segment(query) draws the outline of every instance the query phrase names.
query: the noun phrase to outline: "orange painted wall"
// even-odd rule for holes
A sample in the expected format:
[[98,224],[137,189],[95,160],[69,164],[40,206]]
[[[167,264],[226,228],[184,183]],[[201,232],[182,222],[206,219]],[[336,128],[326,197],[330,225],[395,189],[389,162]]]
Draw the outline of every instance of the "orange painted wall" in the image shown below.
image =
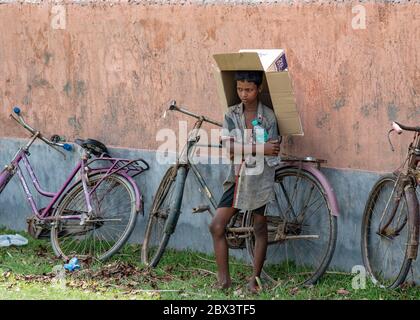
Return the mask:
[[92,137],[114,146],[157,150],[156,132],[163,127],[178,129],[177,120],[184,120],[184,116],[161,117],[168,101],[174,99],[194,111],[221,120],[222,116],[212,75],[212,54],[236,51],[241,48],[286,48],[287,55],[298,107],[306,136],[285,139],[285,152],[301,155],[311,155],[326,159],[331,167],[377,171],[390,170],[399,164],[411,135],[393,138],[398,152],[393,153],[389,150],[386,134],[392,120],[396,119],[404,123],[420,125],[420,4],[396,4],[362,3],[366,9],[366,30],[352,30],[352,7],[360,2],[351,4],[239,5],[108,5],[66,5],[66,28],[62,30],[50,27],[54,16],[51,5],[0,4],[0,137],[22,137],[26,134],[7,117],[13,105],[21,105],[31,124],[48,134],[61,133],[71,140],[77,137]]

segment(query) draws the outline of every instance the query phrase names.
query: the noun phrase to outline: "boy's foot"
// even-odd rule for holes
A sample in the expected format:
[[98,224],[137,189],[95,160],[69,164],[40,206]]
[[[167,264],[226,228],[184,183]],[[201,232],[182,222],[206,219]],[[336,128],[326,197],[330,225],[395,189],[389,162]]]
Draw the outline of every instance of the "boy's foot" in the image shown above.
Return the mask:
[[259,284],[256,279],[257,278],[251,278],[248,284],[247,285],[247,289],[250,293],[255,294],[257,294],[261,292],[262,290],[262,286],[261,288]]
[[226,290],[230,288],[232,283],[230,282],[232,281],[228,281],[224,282],[216,282],[212,287],[212,288],[220,290]]

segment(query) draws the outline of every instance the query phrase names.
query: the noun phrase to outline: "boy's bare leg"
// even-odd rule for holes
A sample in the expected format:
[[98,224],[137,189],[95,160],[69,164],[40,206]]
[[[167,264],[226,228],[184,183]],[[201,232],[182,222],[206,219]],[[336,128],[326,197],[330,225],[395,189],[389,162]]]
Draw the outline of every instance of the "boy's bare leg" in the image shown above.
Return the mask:
[[262,215],[258,214],[254,214],[254,226],[253,224],[255,237],[254,260],[254,267],[253,274],[248,284],[248,287],[251,292],[258,292],[258,285],[255,277],[260,277],[266,255],[267,245],[268,240],[267,221],[266,217]]
[[237,211],[237,209],[230,207],[225,208],[218,208],[215,216],[212,221],[210,225],[210,231],[212,235],[213,239],[216,262],[218,270],[218,284],[224,289],[231,287],[231,279],[229,274],[228,257],[228,246],[227,241],[225,237],[225,231],[226,227],[230,220]]

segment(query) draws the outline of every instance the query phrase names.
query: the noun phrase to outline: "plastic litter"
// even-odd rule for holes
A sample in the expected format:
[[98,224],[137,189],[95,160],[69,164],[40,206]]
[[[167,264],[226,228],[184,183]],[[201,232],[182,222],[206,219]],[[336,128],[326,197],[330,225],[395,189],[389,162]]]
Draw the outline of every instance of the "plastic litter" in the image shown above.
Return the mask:
[[80,269],[80,267],[78,259],[75,257],[68,262],[70,263],[64,264],[64,269],[65,269],[72,272],[72,271]]
[[0,247],[6,247],[14,245],[17,246],[23,246],[28,244],[28,240],[24,237],[18,234],[14,234],[16,235],[0,235]]

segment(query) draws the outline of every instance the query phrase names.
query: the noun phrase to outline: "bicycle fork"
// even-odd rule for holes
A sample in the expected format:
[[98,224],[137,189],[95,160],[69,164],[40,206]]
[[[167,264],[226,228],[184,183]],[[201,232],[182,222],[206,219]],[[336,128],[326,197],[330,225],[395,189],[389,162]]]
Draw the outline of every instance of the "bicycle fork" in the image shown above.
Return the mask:
[[408,239],[407,247],[407,253],[409,257],[414,260],[416,259],[418,250],[419,230],[419,206],[414,187],[411,185],[406,188],[407,203],[409,211],[408,218],[408,226],[411,230],[410,235],[410,239]]
[[175,187],[174,191],[175,195],[173,202],[171,203],[171,207],[165,227],[165,234],[171,235],[174,231],[178,221],[181,211],[181,207],[184,190],[185,183],[187,175],[188,169],[184,166],[180,166],[178,169],[175,183]]
[[[419,206],[415,191],[415,187],[411,184],[409,184],[404,187],[400,187],[395,197],[391,197],[387,206],[392,205],[390,214],[383,226],[379,225],[379,229],[376,233],[380,236],[388,237],[391,241],[395,237],[399,235],[400,231],[407,225],[408,225],[410,237],[406,242],[408,258],[415,260],[417,256],[419,235],[419,224],[420,220],[419,215]],[[406,197],[408,214],[406,220],[402,221],[401,225],[397,224],[397,229],[393,230],[390,226],[396,218],[396,216],[401,200],[404,196]],[[387,209],[385,208],[384,215]]]

